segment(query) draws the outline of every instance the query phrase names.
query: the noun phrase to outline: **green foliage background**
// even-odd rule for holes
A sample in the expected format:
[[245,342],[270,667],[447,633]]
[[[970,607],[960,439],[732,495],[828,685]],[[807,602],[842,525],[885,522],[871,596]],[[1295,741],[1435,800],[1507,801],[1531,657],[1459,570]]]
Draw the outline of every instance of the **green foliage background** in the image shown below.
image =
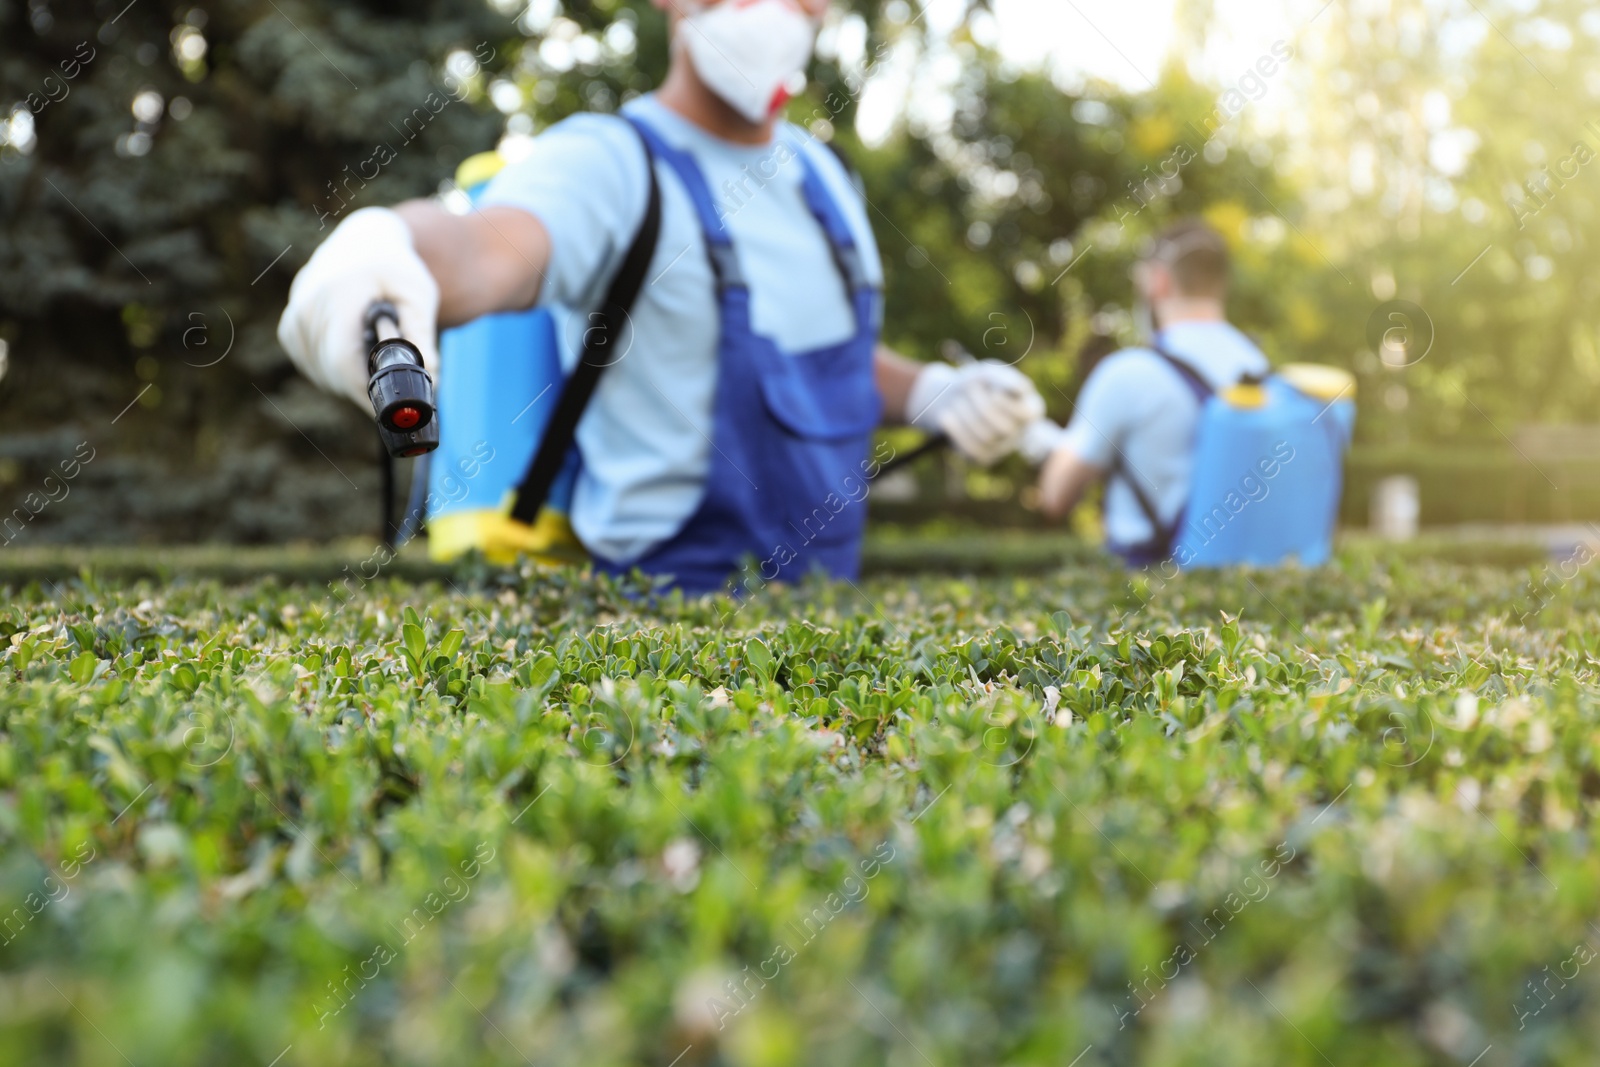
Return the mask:
[[[1354,368],[1360,378],[1365,471],[1409,470],[1413,447],[1491,449],[1494,462],[1462,456],[1423,505],[1431,517],[1558,518],[1594,510],[1589,494],[1515,513],[1519,481],[1546,481],[1505,443],[1524,423],[1587,420],[1600,394],[1600,270],[1590,237],[1600,197],[1587,164],[1526,211],[1531,191],[1583,141],[1600,150],[1600,19],[1579,0],[1485,3],[1469,12],[1398,0],[1381,12],[1342,4],[1304,13],[1287,50],[1263,92],[1298,101],[1287,130],[1264,136],[1251,104],[1223,107],[1239,76],[1200,81],[1191,69],[1215,23],[1208,3],[1180,3],[1175,57],[1138,93],[1012,68],[986,46],[981,1],[954,30],[935,32],[912,4],[855,0],[870,70],[881,55],[920,71],[954,58],[949,123],[906,119],[871,149],[855,136],[861,65],[822,55],[793,117],[821,115],[862,171],[889,273],[889,341],[925,359],[951,338],[980,356],[1022,360],[1060,419],[1069,415],[1080,347],[1096,332],[1131,341],[1126,270],[1140,238],[1178,214],[1203,213],[1233,241],[1240,267],[1234,314],[1279,359],[1311,359]],[[31,118],[31,140],[12,117],[0,150],[0,328],[12,366],[0,389],[0,501],[9,513],[83,440],[98,450],[72,495],[28,524],[29,539],[286,541],[372,530],[375,450],[359,412],[319,395],[294,375],[272,336],[289,280],[319,240],[332,189],[433,92],[459,95],[353,199],[363,205],[437,192],[463,157],[493,146],[509,125],[534,131],[580,108],[608,108],[656,83],[665,63],[664,21],[646,0],[520,5],[463,0],[385,4],[259,0],[64,4],[0,0],[0,105]],[[1384,367],[1371,350],[1368,320],[1392,297],[1422,306],[1433,342],[1426,359],[1401,371]],[[958,475],[976,499],[1022,501],[1026,471]],[[488,93],[497,80],[521,90],[515,116],[501,114]],[[155,92],[165,107],[144,121],[130,111],[137,94]],[[1192,158],[1165,184],[1150,181],[1183,148]],[[476,71],[451,70],[450,55],[492,56]],[[1449,144],[1469,144],[1464,167],[1450,165]],[[191,35],[204,38],[203,55],[182,51]]]

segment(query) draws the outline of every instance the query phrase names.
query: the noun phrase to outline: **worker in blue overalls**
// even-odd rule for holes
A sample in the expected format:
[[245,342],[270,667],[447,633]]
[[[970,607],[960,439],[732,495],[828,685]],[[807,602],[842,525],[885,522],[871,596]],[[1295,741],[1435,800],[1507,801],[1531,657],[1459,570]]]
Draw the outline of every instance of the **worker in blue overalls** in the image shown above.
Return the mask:
[[688,591],[716,590],[753,558],[763,580],[798,578],[815,569],[843,578],[856,575],[865,516],[865,477],[875,471],[870,436],[880,421],[904,422],[947,437],[958,451],[980,464],[992,463],[1015,448],[1044,405],[1024,374],[995,362],[923,365],[880,345],[882,270],[862,195],[835,154],[777,114],[808,64],[827,0],[655,0],[668,14],[673,49],[668,77],[657,91],[625,104],[620,116],[582,113],[535,137],[529,154],[498,173],[470,214],[453,214],[435,200],[359,210],[341,222],[296,277],[278,338],[301,370],[317,384],[367,405],[363,310],[380,297],[398,306],[402,330],[435,362],[435,330],[499,311],[551,306],[581,315],[600,304],[648,214],[658,211],[659,237],[619,347],[624,354],[601,378],[576,432],[583,467],[571,504],[571,527],[600,570],[667,574]]

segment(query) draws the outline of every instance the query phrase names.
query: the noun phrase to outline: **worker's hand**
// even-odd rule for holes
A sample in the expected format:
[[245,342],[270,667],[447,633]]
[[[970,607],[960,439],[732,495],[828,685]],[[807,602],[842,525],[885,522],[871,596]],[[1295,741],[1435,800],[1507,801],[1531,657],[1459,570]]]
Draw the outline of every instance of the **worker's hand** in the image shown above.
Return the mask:
[[982,361],[957,367],[944,363],[931,363],[921,371],[908,394],[906,411],[911,424],[932,433],[943,433],[962,454],[982,466],[989,466],[1016,449],[1029,425],[1044,417],[1045,404],[1030,380],[1014,367],[995,361]]
[[295,277],[278,329],[278,339],[300,371],[320,388],[348,397],[370,412],[363,316],[371,303],[382,298],[391,301],[399,312],[401,333],[421,351],[427,371],[437,380],[436,327],[440,288],[413,246],[409,228],[397,213],[385,208],[365,208],[355,212],[337,226]]

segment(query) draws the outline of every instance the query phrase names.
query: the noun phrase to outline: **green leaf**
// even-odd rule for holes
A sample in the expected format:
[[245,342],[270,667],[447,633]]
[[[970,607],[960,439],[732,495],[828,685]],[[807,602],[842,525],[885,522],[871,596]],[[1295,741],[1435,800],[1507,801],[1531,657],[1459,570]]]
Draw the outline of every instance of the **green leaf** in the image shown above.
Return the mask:
[[69,677],[75,682],[81,684],[87,684],[94,676],[100,661],[92,652],[83,652],[72,660],[68,668]]
[[[425,632],[419,624],[407,621],[402,628],[402,645],[409,658],[414,664],[422,661],[427,649]],[[407,614],[414,614],[408,607]]]
[[90,651],[95,647],[96,639],[96,632],[93,626],[81,623],[72,623],[67,626],[69,632],[80,649],[86,651]]
[[547,653],[541,656],[527,667],[528,688],[541,692],[547,692],[560,676],[559,662],[556,657]]
[[759,638],[751,638],[744,645],[744,655],[746,663],[764,685],[773,678],[775,661],[769,649]]

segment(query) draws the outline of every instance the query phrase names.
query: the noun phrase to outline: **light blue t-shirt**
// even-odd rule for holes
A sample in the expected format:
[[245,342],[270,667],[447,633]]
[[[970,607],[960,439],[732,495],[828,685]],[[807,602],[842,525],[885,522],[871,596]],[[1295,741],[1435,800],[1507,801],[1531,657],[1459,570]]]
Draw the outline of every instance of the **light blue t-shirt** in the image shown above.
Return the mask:
[[[1109,470],[1120,456],[1124,471],[1135,477],[1165,524],[1173,522],[1189,495],[1193,466],[1193,448],[1200,408],[1191,390],[1175,369],[1149,349],[1135,347],[1113,353],[1092,371],[1078,398],[1064,441],[1084,461]],[[1264,374],[1269,368],[1268,360],[1248,337],[1227,322],[1179,322],[1161,331],[1162,348],[1186,362],[1215,389],[1227,388],[1245,374]],[[1110,542],[1126,545],[1142,543],[1155,533],[1123,477],[1111,480],[1105,503],[1105,527]]]
[[[576,434],[585,462],[569,514],[576,534],[593,552],[619,562],[631,562],[677,532],[699,505],[710,466],[719,327],[715,288],[698,217],[676,172],[657,160],[662,216],[659,244],[618,346],[623,355],[605,371]],[[782,124],[768,145],[748,146],[722,141],[690,123],[649,95],[625,104],[624,111],[643,120],[668,144],[691,153],[701,168],[731,237],[750,291],[752,326],[790,353],[845,341],[856,329],[853,308],[823,230],[802,197],[800,152],[819,173],[855,234],[870,281],[881,286],[882,269],[862,198],[834,153],[794,125]],[[538,304],[555,313],[565,369],[575,367],[583,331],[612,281],[643,219],[648,189],[643,147],[636,132],[617,116],[586,114],[560,121],[535,139],[531,154],[504,169],[486,189],[481,204],[520,207],[539,218],[550,235],[553,250]]]

